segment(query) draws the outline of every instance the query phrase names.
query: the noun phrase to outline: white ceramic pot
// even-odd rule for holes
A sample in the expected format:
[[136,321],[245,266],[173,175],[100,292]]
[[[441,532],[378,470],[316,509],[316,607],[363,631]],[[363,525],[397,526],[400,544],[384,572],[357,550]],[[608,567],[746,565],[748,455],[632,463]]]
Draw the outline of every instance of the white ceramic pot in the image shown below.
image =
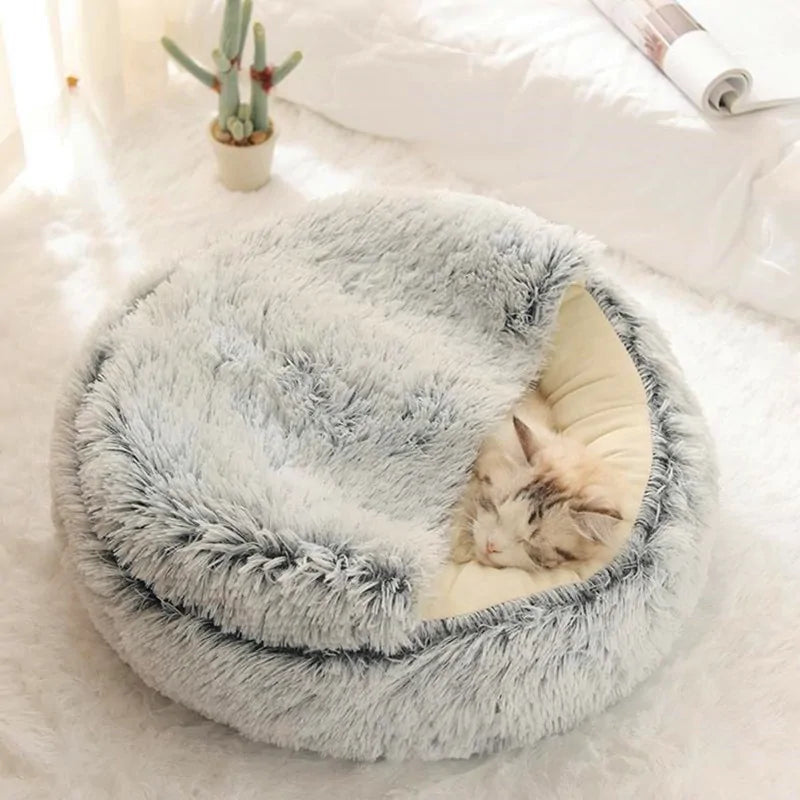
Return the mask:
[[214,123],[213,120],[208,130],[217,161],[220,180],[228,189],[236,191],[252,191],[258,189],[269,181],[277,133],[276,127],[272,124],[271,135],[263,143],[244,146],[237,146],[220,142],[213,135],[212,130]]

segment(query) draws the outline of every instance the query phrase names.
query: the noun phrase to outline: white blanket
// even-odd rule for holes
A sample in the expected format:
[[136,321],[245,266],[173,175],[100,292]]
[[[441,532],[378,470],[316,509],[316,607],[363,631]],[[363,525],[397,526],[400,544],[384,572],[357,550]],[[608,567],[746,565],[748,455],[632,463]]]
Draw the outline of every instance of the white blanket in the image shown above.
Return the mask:
[[[302,67],[279,88],[282,94],[352,129],[415,142],[426,156],[506,200],[530,206],[545,216],[581,227],[613,246],[711,293],[721,292],[766,311],[800,320],[800,108],[773,110],[738,119],[708,120],[586,0],[347,0],[263,1],[256,12],[265,22],[276,61],[297,46],[306,54]],[[774,54],[793,64],[800,86],[800,15],[795,4],[778,0],[728,0],[724,3],[705,1],[713,23],[734,35],[749,14],[753,20],[753,46],[762,63]],[[206,14],[212,0],[196,0],[195,43],[200,53],[210,51],[217,29],[217,17]]]
[[697,392],[717,440],[721,466],[722,518],[704,598],[665,665],[629,698],[570,733],[529,750],[466,762],[354,765],[259,746],[164,699],[143,685],[98,636],[61,572],[50,519],[47,459],[53,402],[67,363],[101,306],[149,262],[198,243],[203,236],[301,204],[307,199],[359,185],[474,188],[427,166],[406,147],[345,132],[311,114],[280,106],[275,109],[282,131],[273,183],[255,196],[230,194],[216,183],[204,125],[210,109],[208,95],[190,79],[148,116],[126,122],[125,135],[109,147],[83,127],[74,130],[75,174],[69,185],[43,195],[25,191],[0,199],[0,613],[0,798],[47,798],[166,798],[290,800],[391,800],[471,798],[660,798],[793,798],[800,783],[795,734],[800,726],[800,638],[800,520],[799,335],[721,301],[712,305],[637,266],[618,262],[618,277],[657,316]]

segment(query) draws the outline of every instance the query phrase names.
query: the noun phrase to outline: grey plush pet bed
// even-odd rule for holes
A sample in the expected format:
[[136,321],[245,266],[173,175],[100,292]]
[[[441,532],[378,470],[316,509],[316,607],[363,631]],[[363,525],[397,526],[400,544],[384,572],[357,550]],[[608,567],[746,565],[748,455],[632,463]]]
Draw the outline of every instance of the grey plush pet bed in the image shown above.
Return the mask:
[[[346,196],[323,202],[302,214],[182,260],[143,286],[97,327],[57,411],[52,466],[54,508],[86,606],[102,635],[148,684],[174,699],[255,739],[352,759],[464,757],[525,744],[568,728],[632,690],[661,660],[696,601],[707,559],[708,522],[714,506],[714,476],[707,433],[660,334],[593,269],[594,246],[574,232],[494,201],[449,194]],[[616,561],[587,581],[450,618],[421,619],[419,604],[448,555],[447,522],[484,434],[541,371],[562,297],[573,283],[581,281],[613,327],[642,379],[650,417],[653,464],[629,544]]]

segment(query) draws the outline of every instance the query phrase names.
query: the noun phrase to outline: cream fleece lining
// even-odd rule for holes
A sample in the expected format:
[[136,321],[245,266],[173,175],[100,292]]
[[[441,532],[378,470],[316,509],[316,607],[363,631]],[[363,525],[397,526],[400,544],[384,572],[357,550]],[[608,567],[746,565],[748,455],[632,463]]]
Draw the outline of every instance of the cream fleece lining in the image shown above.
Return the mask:
[[[612,465],[625,480],[626,490],[622,498],[625,534],[629,535],[639,509],[650,471],[652,450],[649,418],[644,388],[633,362],[605,316],[587,291],[575,284],[566,292],[559,312],[552,353],[539,384],[539,390],[553,410],[558,428],[576,438]],[[427,619],[459,615],[584,579],[605,565],[597,562],[581,574],[563,568],[534,574],[515,568],[498,569],[471,562],[446,565],[435,581],[431,596],[423,605],[422,616]]]

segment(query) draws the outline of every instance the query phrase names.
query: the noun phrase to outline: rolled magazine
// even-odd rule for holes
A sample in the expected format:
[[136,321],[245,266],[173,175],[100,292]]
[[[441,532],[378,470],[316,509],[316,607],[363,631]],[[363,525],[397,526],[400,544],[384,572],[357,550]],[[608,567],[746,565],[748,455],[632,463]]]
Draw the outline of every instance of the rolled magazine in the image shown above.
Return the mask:
[[[779,62],[763,64],[755,74],[745,66],[741,57],[733,55],[704,28],[682,4],[665,0],[591,0],[627,37],[650,60],[702,111],[719,116],[737,115],[761,109],[800,101],[800,90],[796,75],[783,74]],[[744,17],[747,12],[740,7],[730,11]]]

